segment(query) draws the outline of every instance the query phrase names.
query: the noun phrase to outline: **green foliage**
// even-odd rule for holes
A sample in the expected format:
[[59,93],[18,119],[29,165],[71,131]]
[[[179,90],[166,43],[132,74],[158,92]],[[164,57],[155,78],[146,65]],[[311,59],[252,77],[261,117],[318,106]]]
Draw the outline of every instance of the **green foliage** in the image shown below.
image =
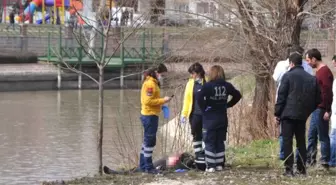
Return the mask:
[[247,145],[227,149],[227,159],[229,163],[231,163],[232,166],[237,167],[252,167],[275,168],[279,168],[281,164],[279,160],[277,155],[279,150],[279,145],[277,141],[273,140],[261,140],[257,141],[254,141]]

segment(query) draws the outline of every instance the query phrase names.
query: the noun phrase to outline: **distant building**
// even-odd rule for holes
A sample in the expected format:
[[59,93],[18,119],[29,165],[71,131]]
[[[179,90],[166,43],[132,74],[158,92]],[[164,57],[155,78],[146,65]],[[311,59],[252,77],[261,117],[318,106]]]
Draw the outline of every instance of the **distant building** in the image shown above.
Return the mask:
[[211,17],[216,18],[218,15],[217,11],[218,7],[218,4],[213,0],[166,0],[166,4],[165,6],[166,10],[166,14],[188,14],[185,12],[189,12],[190,17],[202,19],[203,16]]

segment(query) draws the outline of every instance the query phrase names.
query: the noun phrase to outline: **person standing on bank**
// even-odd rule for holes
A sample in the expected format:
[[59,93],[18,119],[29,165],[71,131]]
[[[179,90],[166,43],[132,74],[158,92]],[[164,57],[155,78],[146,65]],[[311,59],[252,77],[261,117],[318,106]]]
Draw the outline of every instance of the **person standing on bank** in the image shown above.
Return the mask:
[[[287,57],[287,59],[283,61],[279,61],[276,66],[274,70],[274,72],[272,76],[275,82],[276,82],[277,90],[279,89],[283,75],[291,69],[289,60]],[[283,141],[281,133],[281,127],[280,125],[279,144],[280,145],[279,158],[280,160],[284,160],[284,152]],[[302,66],[306,72],[312,75],[314,75],[314,73],[312,67],[307,63],[308,62],[303,60],[302,62]],[[304,51],[305,50],[301,47],[299,46],[297,47],[293,46],[295,47],[291,47],[289,51],[290,52],[289,55],[296,52],[301,55],[303,55]],[[296,160],[299,160],[299,156],[297,154],[296,156]],[[277,92],[276,94],[276,99],[277,97]]]
[[[225,147],[224,142],[226,138],[228,124],[227,109],[235,105],[242,97],[240,92],[230,83],[225,80],[224,70],[221,66],[215,65],[211,67],[209,75],[209,82],[205,83],[202,88],[197,97],[197,101],[203,113],[203,140],[205,144],[205,159],[207,168],[206,171],[211,172],[219,171],[223,170],[223,166],[225,153]],[[233,98],[228,102],[229,95]]]
[[321,53],[316,49],[312,49],[307,51],[306,55],[306,59],[309,64],[316,70],[316,77],[318,81],[321,91],[321,98],[322,102],[319,104],[317,109],[312,113],[309,130],[308,131],[308,146],[307,150],[308,154],[307,163],[312,166],[316,164],[317,144],[319,138],[321,145],[321,164],[325,169],[329,169],[330,151],[329,124],[330,114],[333,95],[332,89],[333,79],[334,78],[332,73],[328,66],[322,62]]
[[147,71],[141,90],[141,117],[140,117],[144,130],[144,139],[140,155],[140,170],[147,173],[153,173],[155,174],[160,172],[154,168],[152,160],[152,155],[154,148],[156,144],[156,135],[158,127],[159,115],[161,111],[162,105],[170,101],[172,97],[167,96],[163,98],[160,97],[160,85],[159,81],[162,77],[163,73],[167,73],[167,69],[164,64],[160,64],[157,68],[154,68]]
[[188,72],[190,73],[191,77],[187,83],[185,90],[184,96],[183,105],[181,116],[181,123],[184,124],[188,118],[190,123],[191,129],[191,133],[193,137],[193,144],[194,152],[196,157],[201,156],[204,152],[202,146],[202,121],[203,117],[202,116],[202,112],[197,102],[196,97],[197,94],[201,89],[203,85],[206,81],[205,76],[205,72],[202,65],[200,63],[196,62],[189,67]]
[[10,22],[8,26],[7,25],[6,29],[7,31],[9,27],[12,27],[13,30],[15,30],[15,14],[14,10],[12,10],[9,15],[9,22]]
[[[333,93],[333,99],[331,109],[332,109],[331,114],[331,123],[330,140],[330,144],[331,148],[330,153],[330,159],[329,166],[332,167],[336,167],[336,80],[335,82],[334,80],[332,89]],[[336,67],[336,54],[332,59],[332,63],[333,67]]]
[[277,100],[275,106],[275,116],[281,127],[283,140],[285,167],[285,176],[292,176],[294,175],[293,171],[294,157],[292,149],[293,149],[293,136],[295,135],[298,150],[300,158],[297,162],[297,170],[299,174],[306,174],[306,168],[305,166],[307,153],[306,150],[306,140],[305,136],[306,128],[306,121],[311,113],[316,109],[321,100],[320,89],[316,78],[305,71],[302,66],[302,54],[294,53],[289,56],[290,67],[291,69],[283,75],[280,87],[278,91]]

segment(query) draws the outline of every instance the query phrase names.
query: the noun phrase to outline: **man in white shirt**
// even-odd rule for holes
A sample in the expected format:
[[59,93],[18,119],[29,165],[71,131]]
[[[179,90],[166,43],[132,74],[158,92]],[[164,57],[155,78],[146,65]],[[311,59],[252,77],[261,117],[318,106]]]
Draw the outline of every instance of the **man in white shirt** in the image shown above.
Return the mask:
[[[283,76],[286,72],[290,70],[289,63],[289,59],[287,58],[286,60],[280,61],[277,64],[274,70],[274,72],[272,76],[276,83],[277,89],[276,93],[276,97],[277,99],[278,88],[280,87],[280,83]],[[313,75],[314,75],[314,73],[312,67],[304,60],[302,60],[302,65],[305,71],[310,74]],[[283,140],[281,134],[281,126],[280,128],[280,134],[279,138],[280,146],[280,152],[279,156],[280,160],[284,160],[283,144]],[[304,49],[301,47],[292,47],[290,51],[290,54],[295,53],[299,53],[297,54],[303,55]],[[295,157],[298,159],[298,156]]]
[[[334,80],[332,88],[333,94],[333,99],[331,109],[332,109],[331,116],[331,124],[330,141],[330,145],[331,147],[329,167],[336,167],[336,80]],[[332,60],[332,63],[333,67],[336,67],[336,55],[335,55]]]
[[[275,81],[277,85],[277,91],[278,89],[283,75],[290,69],[289,66],[289,61],[287,58],[286,60],[280,61],[277,64],[274,70],[274,72],[272,76]],[[307,62],[308,61],[303,60],[302,63],[302,65],[305,71],[312,75],[314,75],[314,72],[312,68]],[[300,53],[301,55],[304,53],[297,52]]]

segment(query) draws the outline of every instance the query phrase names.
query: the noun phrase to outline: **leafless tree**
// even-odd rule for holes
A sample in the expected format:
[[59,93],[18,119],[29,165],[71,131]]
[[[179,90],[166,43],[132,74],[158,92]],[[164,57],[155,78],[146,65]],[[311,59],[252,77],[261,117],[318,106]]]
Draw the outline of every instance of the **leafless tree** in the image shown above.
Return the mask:
[[[312,14],[321,6],[335,2],[324,0],[319,0],[315,1],[303,0],[235,0],[233,5],[237,8],[237,13],[240,20],[241,37],[246,39],[246,43],[248,47],[247,54],[251,59],[252,69],[255,75],[256,81],[255,93],[252,107],[253,107],[256,120],[258,120],[260,127],[264,133],[264,136],[270,136],[268,121],[269,102],[272,102],[273,86],[272,74],[277,61],[286,58],[288,45],[300,46],[301,25],[307,15]],[[334,10],[334,8],[330,8],[323,13],[328,13]],[[221,6],[225,6],[221,1],[217,1]],[[310,3],[309,7],[306,5]]]
[[[270,132],[273,127],[272,111],[274,100],[274,83],[272,79],[272,74],[276,64],[279,60],[283,60],[287,58],[288,46],[299,46],[301,43],[301,26],[303,21],[307,16],[326,17],[333,13],[335,9],[335,0],[212,0],[216,5],[215,14],[201,14],[191,10],[183,12],[186,14],[212,21],[214,25],[218,25],[222,31],[217,31],[224,39],[217,38],[207,42],[216,46],[214,53],[220,53],[227,49],[231,52],[226,52],[225,56],[234,62],[239,64],[244,63],[252,68],[249,69],[255,76],[256,83],[251,111],[254,116],[255,127],[250,128],[258,132],[254,137],[269,137],[275,132]],[[166,11],[175,11],[181,13],[181,10],[165,9]],[[214,37],[209,31],[207,38]]]
[[[114,80],[133,75],[138,75],[142,72],[132,74],[125,76],[121,76],[111,79],[105,80],[104,75],[104,70],[108,64],[111,60],[113,55],[122,48],[122,46],[125,40],[137,31],[137,26],[130,32],[125,33],[125,36],[121,38],[120,35],[120,27],[116,28],[112,28],[111,22],[113,15],[118,12],[111,12],[111,9],[107,7],[112,7],[112,0],[100,0],[98,4],[95,4],[95,16],[90,18],[85,17],[78,12],[77,13],[85,22],[84,26],[92,27],[86,32],[84,28],[80,29],[82,31],[74,31],[73,34],[78,42],[80,47],[84,50],[85,55],[93,60],[98,68],[99,78],[97,79],[90,75],[82,71],[81,67],[78,67],[78,65],[70,65],[63,57],[60,52],[57,54],[60,61],[64,68],[71,71],[85,76],[89,78],[97,84],[98,84],[99,101],[98,110],[98,123],[99,127],[98,136],[98,149],[99,165],[98,163],[99,174],[102,174],[103,160],[103,143],[104,119],[103,121],[104,113],[104,84],[109,81]],[[102,47],[100,52],[98,52],[96,46],[96,42],[97,38],[102,38]],[[107,51],[113,49],[107,56]],[[115,37],[119,37],[119,39],[115,39]],[[122,6],[122,0],[120,3]],[[116,43],[112,43],[112,41]]]

